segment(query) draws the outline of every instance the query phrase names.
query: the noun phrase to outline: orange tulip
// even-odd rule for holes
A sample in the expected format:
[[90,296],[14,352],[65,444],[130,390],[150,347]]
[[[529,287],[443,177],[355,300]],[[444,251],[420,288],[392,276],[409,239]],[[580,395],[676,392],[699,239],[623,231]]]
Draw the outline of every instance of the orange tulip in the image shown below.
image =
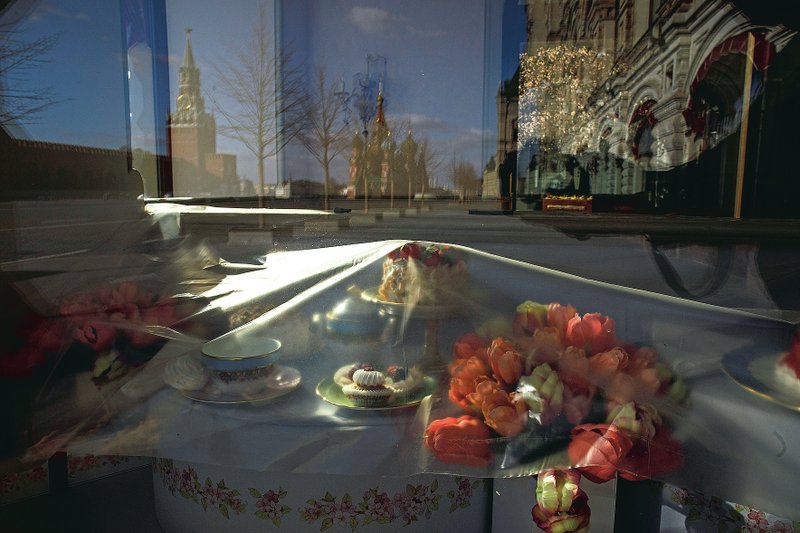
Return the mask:
[[494,381],[487,379],[477,384],[475,393],[468,395],[467,401],[479,408],[484,417],[485,423],[502,436],[511,437],[518,435],[524,428],[526,422],[528,407],[516,394],[509,395],[499,384]]
[[438,460],[446,463],[457,464],[462,464],[479,467],[487,467],[491,462],[491,451],[489,445],[491,438],[491,433],[488,427],[479,419],[466,415],[458,418],[450,417],[432,422],[425,431],[424,442],[425,447],[434,453]]
[[523,370],[523,359],[521,355],[510,341],[501,337],[497,337],[492,342],[488,350],[488,354],[489,362],[496,378],[502,383],[510,387],[515,386],[521,375]]
[[514,320],[512,324],[512,329],[515,336],[532,336],[536,329],[547,325],[547,306],[528,300],[517,306]]
[[617,344],[615,333],[615,323],[610,317],[606,317],[597,313],[588,313],[581,317],[576,314],[567,323],[565,340],[567,344],[581,348],[591,355],[607,350]]
[[472,332],[463,335],[456,340],[453,347],[453,357],[457,359],[467,359],[473,356],[477,356],[483,360],[488,361],[486,352],[487,346],[487,341],[484,337]]
[[615,476],[619,464],[628,453],[633,445],[626,433],[613,425],[605,424],[584,424],[572,428],[572,439],[567,450],[570,461],[585,477],[597,483],[603,483],[611,479]]
[[562,338],[566,335],[568,321],[577,315],[577,310],[573,307],[569,305],[562,305],[558,303],[552,303],[548,305],[547,316],[547,325],[555,328],[561,334]]
[[588,378],[590,374],[590,363],[585,352],[581,349],[573,346],[569,346],[565,348],[558,361],[558,372],[561,379],[565,386],[574,389],[589,389],[593,387]]
[[534,366],[545,363],[553,364],[558,361],[565,348],[562,335],[557,328],[549,326],[538,328],[534,333],[532,340],[525,342],[526,347],[525,352],[528,359]]
[[457,359],[451,363],[449,369],[451,377],[449,395],[449,399],[466,411],[480,410],[477,408],[473,408],[465,398],[470,394],[475,392],[476,383],[482,378],[487,380],[490,370],[487,364],[478,357],[474,356],[467,359]]
[[614,347],[609,350],[597,353],[589,358],[589,365],[591,374],[602,381],[604,381],[617,372],[625,369],[628,364],[628,354],[621,347]]

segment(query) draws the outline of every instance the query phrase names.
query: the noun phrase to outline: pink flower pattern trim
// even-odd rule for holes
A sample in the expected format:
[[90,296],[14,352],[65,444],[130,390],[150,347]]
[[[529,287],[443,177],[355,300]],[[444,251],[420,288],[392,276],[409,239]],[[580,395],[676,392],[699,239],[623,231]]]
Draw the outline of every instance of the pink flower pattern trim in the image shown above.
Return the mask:
[[183,497],[201,505],[205,512],[210,507],[215,508],[226,518],[230,518],[230,513],[240,514],[245,512],[247,505],[241,497],[238,490],[227,487],[223,479],[214,484],[209,477],[202,484],[193,468],[188,467],[180,471],[174,466],[174,462],[169,459],[157,459],[153,466],[165,486],[173,496],[177,492]]
[[46,480],[48,474],[46,462],[34,468],[20,473],[13,473],[0,477],[0,497],[6,496],[19,491],[24,487],[28,485]]
[[800,522],[791,522],[743,505],[726,502],[716,497],[707,497],[703,494],[688,490],[672,487],[668,487],[671,500],[680,506],[687,516],[687,522],[696,521],[702,521],[715,526],[720,533],[800,533]]
[[[321,499],[307,499],[304,506],[298,509],[300,519],[310,524],[319,522],[321,532],[331,528],[356,530],[360,527],[372,524],[403,526],[424,519],[430,519],[434,512],[438,511],[443,497],[439,492],[439,481],[435,479],[428,484],[407,485],[405,490],[392,495],[376,487],[366,490],[359,501],[354,501],[349,492],[337,497],[327,490]],[[216,507],[226,518],[230,518],[230,510],[239,515],[246,510],[248,505],[240,496],[239,491],[226,487],[223,480],[216,484],[207,478],[204,485],[199,482],[198,474],[190,466],[179,470],[171,459],[155,459],[154,469],[166,489],[174,496],[180,495],[184,498],[202,506],[204,510],[211,506]],[[287,503],[288,493],[281,488],[262,491],[256,488],[249,488],[248,493],[254,500],[255,516],[280,528],[283,519],[293,510]],[[454,476],[455,488],[447,492],[450,513],[470,507],[475,490],[482,481]]]

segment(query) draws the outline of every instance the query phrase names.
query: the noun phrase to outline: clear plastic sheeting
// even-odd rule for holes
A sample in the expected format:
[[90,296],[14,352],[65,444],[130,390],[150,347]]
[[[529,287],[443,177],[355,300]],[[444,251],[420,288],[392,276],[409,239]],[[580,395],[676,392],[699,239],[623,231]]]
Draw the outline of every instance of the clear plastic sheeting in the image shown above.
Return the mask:
[[800,476],[798,407],[772,391],[769,377],[739,375],[755,367],[735,361],[763,360],[773,365],[789,347],[794,326],[787,322],[592,281],[461,246],[385,241],[269,254],[245,269],[228,268],[204,244],[181,241],[172,249],[149,250],[138,276],[86,281],[84,274],[60,273],[37,281],[71,288],[40,322],[28,326],[28,345],[41,349],[35,355],[21,347],[4,355],[3,389],[20,393],[4,409],[16,429],[5,455],[33,462],[62,449],[75,453],[142,455],[261,471],[387,476],[444,473],[483,477],[514,477],[577,467],[593,481],[620,475],[628,479],[655,478],[798,519],[792,491],[776,491]]

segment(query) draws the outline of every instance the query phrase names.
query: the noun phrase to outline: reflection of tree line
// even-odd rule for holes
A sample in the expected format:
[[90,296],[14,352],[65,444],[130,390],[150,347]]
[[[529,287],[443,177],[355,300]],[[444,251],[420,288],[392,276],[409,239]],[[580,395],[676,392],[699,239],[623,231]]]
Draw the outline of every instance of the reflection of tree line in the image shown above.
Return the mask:
[[[351,195],[363,197],[365,185],[369,196],[397,198],[413,196],[431,190],[431,178],[442,166],[442,157],[425,137],[415,137],[408,125],[401,125],[395,130],[406,132],[401,143],[385,123],[365,126],[374,129],[365,136],[360,131],[354,134],[349,122],[349,104],[328,77],[323,67],[317,66],[307,75],[294,61],[290,50],[275,54],[265,5],[260,3],[258,16],[247,39],[242,46],[231,50],[226,61],[215,65],[217,95],[211,98],[215,109],[222,118],[219,130],[221,134],[244,144],[256,157],[259,170],[258,191],[265,191],[264,168],[266,159],[276,155],[288,144],[295,141],[302,145],[321,167],[326,209],[328,197],[336,193],[330,169],[336,157],[343,157],[353,171],[361,173],[358,177],[350,176]],[[450,176],[457,188],[467,179],[454,172]]]
[[[20,87],[26,80],[26,74],[29,70],[43,67],[48,61],[47,55],[51,52],[58,39],[58,35],[48,35],[29,41],[20,40],[12,22],[1,22],[0,27],[0,127],[28,124],[36,121],[46,109],[57,103],[53,89],[48,87]],[[16,82],[17,86],[8,86],[10,81]]]

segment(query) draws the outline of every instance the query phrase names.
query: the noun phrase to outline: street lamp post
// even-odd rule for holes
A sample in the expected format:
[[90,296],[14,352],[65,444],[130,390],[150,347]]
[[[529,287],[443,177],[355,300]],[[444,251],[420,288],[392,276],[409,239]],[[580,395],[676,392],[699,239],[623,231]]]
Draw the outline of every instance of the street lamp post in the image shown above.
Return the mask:
[[374,56],[370,54],[366,59],[367,68],[365,73],[356,73],[353,78],[353,88],[351,92],[347,92],[343,82],[340,90],[337,94],[345,104],[345,123],[349,123],[350,117],[350,105],[354,106],[357,112],[359,121],[362,127],[362,134],[364,138],[361,170],[364,189],[364,211],[368,211],[369,204],[368,199],[369,193],[367,167],[369,131],[368,127],[376,112],[376,103],[375,90],[384,81],[386,69],[386,58],[382,56]]

